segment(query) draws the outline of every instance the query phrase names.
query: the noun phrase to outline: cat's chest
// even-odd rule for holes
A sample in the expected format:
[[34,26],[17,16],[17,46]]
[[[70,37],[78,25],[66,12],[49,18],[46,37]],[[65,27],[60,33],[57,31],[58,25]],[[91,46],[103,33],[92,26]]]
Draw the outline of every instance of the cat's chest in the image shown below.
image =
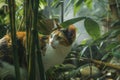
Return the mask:
[[43,62],[45,69],[46,70],[51,67],[57,64],[61,64],[64,60],[68,53],[70,52],[71,48],[72,47],[61,47],[63,46],[59,47],[61,48],[55,49],[48,45],[46,51],[45,56],[43,56]]

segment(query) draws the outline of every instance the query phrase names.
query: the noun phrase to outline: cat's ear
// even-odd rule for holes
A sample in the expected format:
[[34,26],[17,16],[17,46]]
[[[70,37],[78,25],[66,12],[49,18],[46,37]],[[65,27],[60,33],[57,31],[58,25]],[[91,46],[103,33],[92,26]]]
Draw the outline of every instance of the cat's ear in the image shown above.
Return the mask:
[[76,27],[74,25],[70,25],[67,30],[69,32],[67,33],[71,33],[74,37],[76,34]]
[[60,29],[62,28],[58,22],[59,21],[53,20],[54,27],[53,30]]
[[74,42],[76,35],[76,29],[74,25],[70,25],[67,29],[65,34],[68,40],[69,44],[72,44]]

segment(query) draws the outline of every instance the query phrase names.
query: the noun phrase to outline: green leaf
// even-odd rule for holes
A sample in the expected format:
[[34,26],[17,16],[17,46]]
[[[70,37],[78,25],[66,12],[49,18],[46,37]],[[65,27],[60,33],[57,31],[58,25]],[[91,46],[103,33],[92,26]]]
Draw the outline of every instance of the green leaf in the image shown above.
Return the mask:
[[92,0],[85,0],[85,3],[90,10],[92,7]]
[[59,0],[53,0],[51,4],[52,7],[57,6],[55,5],[59,3]]
[[48,5],[46,1],[47,0],[40,0],[40,4],[39,5],[41,9],[43,9]]
[[88,40],[89,39],[85,39],[83,40],[82,40],[80,44],[83,45],[87,44]]
[[77,22],[86,18],[87,17],[79,17],[77,18],[73,18],[66,21],[62,23],[61,24],[62,27],[68,27],[68,26]]
[[99,38],[101,34],[100,32],[100,28],[98,24],[98,23],[93,20],[89,18],[86,18],[84,24],[85,24],[85,28],[89,35],[95,40]]
[[74,16],[80,9],[81,5],[83,1],[84,0],[73,0],[75,1],[74,4],[75,2],[74,7]]
[[81,50],[80,55],[81,53],[81,58],[85,53],[86,50],[87,52],[88,46],[86,46]]
[[120,44],[116,42],[114,42],[110,43],[109,45],[107,45],[105,49],[107,50],[105,51],[111,51],[109,50],[116,49],[114,48]]
[[114,52],[113,51],[113,56],[114,56],[119,59],[120,57],[120,50],[119,49],[117,50]]
[[115,37],[119,36],[120,32],[120,29],[115,29],[117,30],[111,30],[111,33],[109,34],[109,38],[117,38]]
[[1,2],[0,5],[0,10],[4,5],[8,5],[3,2]]
[[69,0],[65,7],[65,11],[69,10],[68,9],[68,6],[69,8],[73,0]]

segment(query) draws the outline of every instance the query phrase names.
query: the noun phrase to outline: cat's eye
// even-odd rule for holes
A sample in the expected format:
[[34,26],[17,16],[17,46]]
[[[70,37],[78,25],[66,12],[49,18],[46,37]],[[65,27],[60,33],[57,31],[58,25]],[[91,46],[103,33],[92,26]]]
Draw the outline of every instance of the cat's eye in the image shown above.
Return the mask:
[[58,40],[62,39],[62,37],[58,36],[57,38]]

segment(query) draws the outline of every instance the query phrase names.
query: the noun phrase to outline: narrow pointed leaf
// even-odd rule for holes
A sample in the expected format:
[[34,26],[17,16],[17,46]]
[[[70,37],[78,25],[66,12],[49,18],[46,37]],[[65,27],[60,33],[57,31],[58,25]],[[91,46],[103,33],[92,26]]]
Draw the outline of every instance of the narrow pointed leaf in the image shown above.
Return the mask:
[[89,9],[92,9],[92,5],[93,1],[91,0],[85,0],[85,3]]
[[61,22],[62,27],[68,27],[70,25],[82,20],[86,18],[87,17],[79,17],[77,18],[73,18],[66,21],[62,23]]
[[60,3],[59,2],[59,0],[53,0],[51,4],[51,7],[56,6],[56,4]]
[[80,9],[81,5],[83,1],[84,0],[76,0],[78,1],[74,0],[75,1],[76,1],[74,5],[74,16]]

